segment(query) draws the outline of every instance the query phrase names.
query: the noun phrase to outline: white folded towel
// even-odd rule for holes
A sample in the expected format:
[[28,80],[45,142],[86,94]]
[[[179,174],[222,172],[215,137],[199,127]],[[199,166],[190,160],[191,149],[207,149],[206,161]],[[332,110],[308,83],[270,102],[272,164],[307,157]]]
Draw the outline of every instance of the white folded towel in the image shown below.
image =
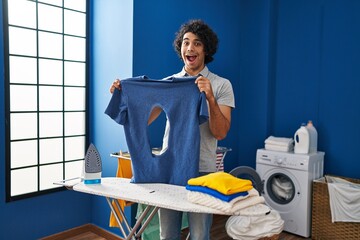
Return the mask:
[[277,145],[287,147],[292,146],[294,142],[293,138],[278,137],[270,136],[265,140],[265,144]]
[[[244,213],[243,210],[249,207],[265,202],[265,199],[261,196],[259,196],[258,191],[252,188],[247,196],[241,196],[234,199],[229,202],[226,202],[222,200],[205,193],[194,191],[188,191],[187,196],[188,201],[194,203],[198,204],[212,208],[217,209],[229,214],[234,215],[246,214],[247,211],[249,215],[249,211],[247,209]],[[262,208],[263,214],[267,212],[270,209],[266,209]]]
[[292,152],[294,148],[293,149],[293,145],[285,146],[273,144],[265,144],[265,149],[268,150],[276,151],[287,152]]

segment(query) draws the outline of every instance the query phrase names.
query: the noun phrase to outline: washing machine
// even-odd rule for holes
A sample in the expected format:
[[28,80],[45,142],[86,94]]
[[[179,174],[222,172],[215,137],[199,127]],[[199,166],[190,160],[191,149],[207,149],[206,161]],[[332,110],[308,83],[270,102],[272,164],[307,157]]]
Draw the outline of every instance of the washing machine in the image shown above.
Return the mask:
[[309,154],[297,154],[286,152],[271,151],[263,149],[258,149],[256,156],[256,171],[263,183],[262,190],[262,195],[265,199],[267,205],[279,212],[284,222],[284,231],[305,237],[309,237],[311,232],[311,218],[312,196],[312,181],[323,176],[324,153],[320,152]]

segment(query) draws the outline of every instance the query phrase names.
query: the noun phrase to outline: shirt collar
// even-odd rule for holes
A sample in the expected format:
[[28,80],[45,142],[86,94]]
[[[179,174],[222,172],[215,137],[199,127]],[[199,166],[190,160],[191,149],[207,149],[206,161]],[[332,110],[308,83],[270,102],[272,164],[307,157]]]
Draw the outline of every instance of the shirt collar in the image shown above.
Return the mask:
[[[207,66],[205,66],[202,71],[199,71],[201,72],[197,75],[208,76],[209,72],[209,70]],[[180,75],[186,77],[184,76],[189,76],[187,72],[186,73],[184,66],[182,70],[180,73]]]

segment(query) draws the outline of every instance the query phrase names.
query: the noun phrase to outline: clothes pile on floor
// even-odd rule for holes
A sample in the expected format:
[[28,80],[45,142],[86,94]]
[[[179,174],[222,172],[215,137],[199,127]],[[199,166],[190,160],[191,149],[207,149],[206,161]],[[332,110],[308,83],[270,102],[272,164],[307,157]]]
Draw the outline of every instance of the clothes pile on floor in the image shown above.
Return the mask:
[[279,213],[275,210],[271,210],[267,215],[263,216],[231,216],[227,221],[225,226],[227,233],[230,237],[234,239],[249,240],[254,240],[268,238],[275,239],[274,236],[278,236],[282,231],[284,226],[284,222],[281,218]]
[[286,152],[292,152],[294,149],[294,139],[292,138],[279,137],[269,136],[265,141],[265,149],[268,150]]
[[250,180],[238,178],[226,172],[216,172],[199,177],[190,179],[186,187],[188,191],[187,196],[188,201],[222,211],[227,214],[232,215],[228,220],[226,224],[226,230],[229,236],[235,239],[257,239],[273,235],[275,231],[277,234],[282,231],[284,223],[278,212],[272,210],[265,204],[265,200],[253,186]]

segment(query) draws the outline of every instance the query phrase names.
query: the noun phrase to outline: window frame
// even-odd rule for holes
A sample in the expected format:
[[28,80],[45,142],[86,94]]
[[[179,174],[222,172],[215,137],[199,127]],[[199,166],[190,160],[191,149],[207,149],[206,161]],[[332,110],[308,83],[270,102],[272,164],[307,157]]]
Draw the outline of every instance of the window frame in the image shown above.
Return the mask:
[[[84,160],[84,158],[67,161],[65,158],[65,139],[69,137],[75,137],[78,135],[71,135],[69,136],[65,134],[65,113],[72,112],[82,112],[85,114],[84,133],[77,136],[84,137],[85,149],[89,144],[89,92],[89,63],[90,65],[89,56],[90,50],[89,43],[90,12],[89,9],[90,5],[89,0],[85,0],[86,8],[85,12],[80,11],[64,7],[64,0],[61,7],[62,11],[62,29],[61,36],[63,40],[62,43],[63,54],[61,59],[62,63],[62,84],[59,85],[62,87],[62,108],[61,112],[63,116],[62,122],[63,130],[63,134],[59,137],[62,138],[63,154],[61,163],[63,171],[63,179],[65,179],[66,169],[66,163]],[[39,134],[39,130],[40,112],[47,112],[39,110],[39,86],[46,86],[46,84],[39,84],[39,60],[44,58],[39,55],[39,37],[38,39],[39,32],[47,32],[38,28],[38,23],[36,23],[36,28],[30,28],[36,31],[37,53],[35,57],[31,56],[25,56],[23,57],[35,58],[37,63],[37,83],[33,85],[37,85],[37,111],[33,111],[37,114],[37,124],[38,130],[37,138],[33,139],[37,141],[37,164],[29,167],[37,167],[37,191],[11,196],[11,141],[11,133],[10,86],[14,84],[10,82],[10,58],[9,37],[9,28],[17,25],[10,25],[8,21],[8,1],[12,0],[3,0],[3,29],[4,51],[4,90],[5,100],[4,102],[5,108],[5,180],[6,202],[14,201],[42,195],[55,192],[66,190],[64,187],[48,188],[50,189],[41,190],[40,174],[40,166],[59,164],[59,162],[53,163],[40,163],[40,158],[39,145],[41,139],[49,139],[53,137],[41,137]],[[77,11],[85,14],[85,22],[86,26],[85,35],[85,61],[79,61],[65,59],[64,51],[64,40],[66,36],[79,37],[79,36],[67,34],[64,31],[64,20],[65,10]],[[85,85],[83,86],[85,89],[85,105],[83,111],[77,110],[73,111],[65,109],[65,87],[75,87],[66,85],[64,81],[65,77],[65,71],[64,67],[66,62],[80,62],[85,64]],[[43,2],[39,2],[36,0],[27,0],[36,4],[36,21],[38,21],[38,3],[50,6],[58,6]],[[47,58],[50,60],[60,60],[53,58]],[[22,168],[27,168],[26,166]],[[54,112],[58,111],[50,111]]]

